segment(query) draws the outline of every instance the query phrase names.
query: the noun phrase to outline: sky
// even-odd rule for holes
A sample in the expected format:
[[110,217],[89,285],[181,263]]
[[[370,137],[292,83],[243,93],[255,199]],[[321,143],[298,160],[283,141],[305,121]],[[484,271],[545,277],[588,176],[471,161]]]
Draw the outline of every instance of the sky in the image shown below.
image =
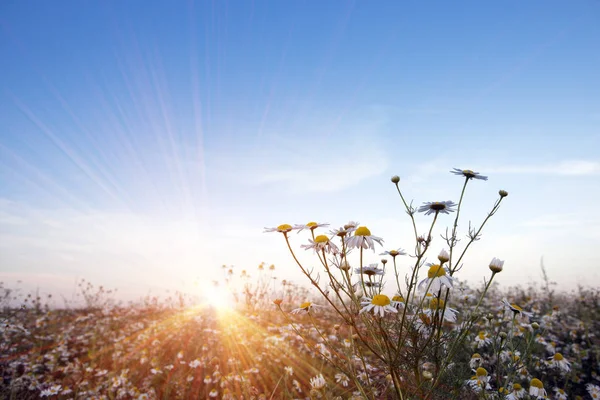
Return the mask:
[[[376,1],[73,1],[48,2],[7,0],[0,3],[0,280],[9,285],[72,296],[77,278],[118,289],[124,298],[177,289],[193,293],[222,275],[222,264],[255,274],[260,263],[275,264],[277,278],[306,284],[279,233],[263,233],[264,228],[313,221],[329,223],[333,229],[354,219],[385,240],[384,246],[366,256],[365,263],[379,261],[382,250],[413,247],[412,228],[389,177],[399,175],[404,196],[418,205],[427,201],[458,200],[463,180],[449,173],[452,168],[472,169],[490,177],[488,181],[469,182],[458,227],[464,243],[469,221],[480,224],[502,188],[510,193],[466,258],[458,278],[479,285],[493,256],[506,261],[498,282],[505,287],[541,281],[540,259],[561,290],[600,285],[596,250],[600,239],[600,216],[593,207],[600,196],[600,1]],[[309,236],[293,233],[290,241],[304,264],[317,265],[313,254],[299,248]],[[433,257],[445,246],[439,235],[454,219],[443,214],[431,249]],[[419,232],[424,233],[432,218],[418,215]],[[411,260],[407,256],[399,265],[408,271]]]

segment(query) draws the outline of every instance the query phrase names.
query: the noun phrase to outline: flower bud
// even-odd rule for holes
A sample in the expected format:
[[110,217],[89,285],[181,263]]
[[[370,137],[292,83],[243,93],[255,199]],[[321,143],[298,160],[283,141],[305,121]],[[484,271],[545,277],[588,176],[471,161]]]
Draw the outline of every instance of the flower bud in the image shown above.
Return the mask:
[[423,371],[423,377],[425,380],[429,380],[433,379],[433,376],[431,372],[427,371]]
[[400,177],[396,175],[394,175],[393,177],[392,175],[391,182],[393,182],[391,183],[398,184],[400,180]]
[[500,338],[505,339],[506,339],[508,335],[507,333],[502,331],[502,332],[499,333]]
[[504,190],[499,190],[499,192],[498,192],[501,198],[505,198],[504,197],[508,196],[508,192]]
[[273,303],[278,306],[280,306],[282,304],[283,300],[278,298],[278,299],[273,300]]
[[489,266],[490,270],[495,274],[501,272],[503,269],[504,261],[494,257],[490,263]]
[[536,322],[533,322],[531,325],[532,328],[536,330],[539,329],[540,325]]

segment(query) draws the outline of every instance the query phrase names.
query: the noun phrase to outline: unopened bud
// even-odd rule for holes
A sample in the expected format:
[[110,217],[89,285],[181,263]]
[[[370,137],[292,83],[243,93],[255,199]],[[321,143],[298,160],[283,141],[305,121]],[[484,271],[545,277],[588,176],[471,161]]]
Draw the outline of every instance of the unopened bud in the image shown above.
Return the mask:
[[427,380],[432,380],[433,378],[433,374],[431,372],[427,371],[423,371],[423,375],[422,373],[424,379]]
[[384,265],[389,261],[386,259],[381,259],[381,263]]
[[539,329],[540,325],[536,322],[533,322],[531,325],[532,328],[536,330]]
[[502,332],[499,333],[500,338],[505,339],[509,336],[508,335],[507,333],[502,331]]
[[501,198],[505,198],[504,197],[508,196],[508,192],[504,190],[499,190],[499,192],[498,192]]
[[392,175],[391,182],[393,182],[391,183],[398,184],[400,180],[400,177],[396,175],[394,175],[393,177]]

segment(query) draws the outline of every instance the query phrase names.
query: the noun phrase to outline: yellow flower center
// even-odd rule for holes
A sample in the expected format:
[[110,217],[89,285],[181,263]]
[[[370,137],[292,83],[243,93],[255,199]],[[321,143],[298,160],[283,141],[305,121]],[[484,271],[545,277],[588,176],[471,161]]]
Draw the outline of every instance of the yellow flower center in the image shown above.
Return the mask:
[[306,225],[308,228],[313,229],[317,227],[317,224],[318,223],[310,221],[312,222],[308,222]]
[[446,272],[444,268],[437,264],[432,264],[428,271],[428,278],[432,279],[437,277],[441,277],[446,275]]
[[463,175],[467,177],[474,177],[476,176],[474,172],[474,171],[466,169],[462,171]]
[[362,227],[357,228],[355,232],[355,236],[371,236],[371,234],[370,230],[366,227],[364,226],[360,226]]
[[391,250],[390,252],[389,250],[389,255],[393,256],[394,257],[398,255],[400,253],[396,250]]
[[288,224],[281,224],[283,225],[279,225],[277,228],[278,231],[283,232],[285,231],[286,232],[291,230],[292,228],[292,226]]
[[312,303],[310,302],[305,302],[301,304],[299,308],[301,309],[305,309],[306,310],[310,307]]
[[431,209],[435,211],[441,211],[445,209],[446,208],[446,204],[441,202],[432,202],[430,206],[429,205],[430,209]]
[[519,312],[523,311],[521,307],[515,304],[511,304],[511,307],[518,311]]
[[476,371],[476,375],[479,377],[483,376],[487,376],[488,373],[487,370],[481,367],[478,367]]
[[325,235],[319,235],[315,238],[315,242],[318,243],[325,243],[329,242],[329,238]]
[[564,358],[562,354],[560,353],[556,353],[553,357],[554,360],[557,361],[562,361]]
[[386,306],[390,304],[391,303],[389,298],[387,295],[379,294],[380,295],[375,295],[370,303],[376,306]]
[[486,337],[486,333],[484,331],[480,331],[478,334],[479,339],[484,340]]
[[478,353],[474,353],[471,358],[474,359],[481,359],[481,355]]
[[522,389],[522,387],[519,383],[515,383],[513,386],[513,390],[516,391],[518,391]]
[[432,298],[430,301],[430,306],[429,304],[430,309],[435,310],[440,308],[444,308],[445,302],[444,300],[436,298]]
[[530,385],[530,386],[535,387],[539,389],[543,389],[544,388],[543,384],[539,379],[535,378],[531,380]]
[[399,295],[394,295],[396,296],[393,296],[392,300],[398,302],[405,302],[404,298],[403,297]]

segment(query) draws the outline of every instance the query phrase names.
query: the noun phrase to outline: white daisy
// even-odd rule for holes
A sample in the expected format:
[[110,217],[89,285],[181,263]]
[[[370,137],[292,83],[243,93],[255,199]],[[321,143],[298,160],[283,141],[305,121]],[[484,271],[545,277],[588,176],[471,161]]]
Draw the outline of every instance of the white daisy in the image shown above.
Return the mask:
[[395,250],[385,251],[379,255],[388,255],[394,258],[397,256],[402,255],[406,255],[406,253],[403,249],[399,248]]
[[568,398],[566,393],[563,389],[555,387],[553,390],[554,390],[555,394],[555,398],[558,400],[567,400]]
[[291,311],[291,313],[297,314],[303,311],[308,312],[314,309],[322,306],[315,304],[314,304],[311,302],[304,302],[297,308]]
[[391,305],[397,309],[406,307],[405,306],[405,300],[402,295],[396,295],[392,297],[391,301]]
[[471,357],[469,364],[470,368],[475,369],[480,366],[481,366],[482,362],[482,358],[480,354],[478,353],[474,353]]
[[[444,310],[445,302],[443,299],[439,299],[435,297],[432,297],[429,302],[428,309],[425,309],[424,312],[427,316],[431,318],[437,312],[441,313]],[[446,307],[444,313],[444,320],[451,322],[456,322],[457,316],[458,311],[450,307]]]
[[494,273],[498,273],[502,271],[503,269],[504,261],[494,257],[490,263],[489,266],[490,270]]
[[548,364],[553,367],[557,368],[563,371],[564,372],[569,372],[571,368],[571,364],[567,361],[561,353],[558,352],[548,359]]
[[524,311],[521,307],[516,304],[512,303],[510,303],[505,299],[501,300],[505,306],[511,311],[515,314],[519,314],[531,317],[534,315],[530,312],[528,312]]
[[306,245],[301,245],[301,247],[307,250],[312,249],[317,253],[318,253],[324,250],[328,253],[333,254],[339,254],[339,248],[333,243],[330,240],[326,235],[317,235],[314,240],[309,239],[310,244]]
[[277,227],[273,228],[264,228],[264,233],[271,232],[278,232],[282,233],[287,236],[287,233],[291,231],[294,228],[290,225],[288,224],[282,224]]
[[526,394],[526,392],[524,388],[518,383],[514,383],[512,386],[512,391],[507,395],[506,400],[515,400],[522,399]]
[[379,314],[383,318],[386,312],[390,312],[395,313],[399,312],[391,305],[391,299],[386,295],[382,294],[378,294],[370,298],[366,298],[361,301],[361,305],[363,306],[359,313],[368,312],[372,310],[375,315]]
[[449,171],[452,173],[456,175],[463,176],[470,180],[471,179],[488,180],[488,176],[483,176],[478,173],[468,169],[462,170],[457,168],[453,168],[453,171]]
[[336,383],[340,384],[344,387],[348,387],[349,382],[349,378],[346,374],[342,373],[336,373],[335,377]]
[[445,287],[451,289],[453,286],[453,279],[447,272],[445,268],[438,264],[429,264],[428,277],[420,282],[418,286],[420,290],[425,290],[429,286],[428,291],[433,292],[438,292],[441,288]]
[[310,384],[313,389],[317,389],[318,390],[323,388],[326,386],[326,382],[322,374],[320,374],[310,379]]
[[455,210],[451,208],[456,206],[455,202],[449,201],[442,201],[440,202],[425,202],[422,206],[418,208],[417,212],[425,212],[425,216],[433,213],[441,213],[448,214],[455,211]]
[[305,224],[298,224],[294,225],[293,229],[297,229],[299,234],[302,230],[303,230],[307,229],[313,231],[317,228],[322,227],[326,227],[330,225],[331,224],[326,223],[322,223],[312,222],[312,221]]
[[364,226],[361,226],[354,231],[354,235],[350,236],[346,241],[347,246],[350,248],[362,248],[366,249],[369,248],[374,250],[374,242],[376,242],[380,245],[382,245],[383,239],[379,237],[373,236],[368,228]]
[[542,381],[536,378],[533,378],[530,382],[529,394],[533,396],[537,396],[539,398],[545,398],[547,395],[546,391],[544,388]]
[[377,275],[384,275],[384,272],[385,273],[383,269],[379,269],[377,263],[373,264],[369,264],[369,266],[364,266],[361,268],[355,268],[355,273],[359,274],[363,274],[369,276],[369,277]]

